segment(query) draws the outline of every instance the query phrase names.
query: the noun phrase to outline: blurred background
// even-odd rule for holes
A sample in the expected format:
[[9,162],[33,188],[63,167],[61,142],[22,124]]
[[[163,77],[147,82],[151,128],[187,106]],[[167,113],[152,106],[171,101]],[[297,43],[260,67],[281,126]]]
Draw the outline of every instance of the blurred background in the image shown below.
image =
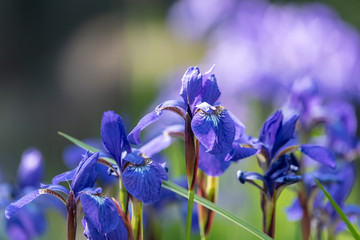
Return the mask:
[[[197,65],[204,73],[215,63],[215,72],[222,95],[221,101],[247,125],[247,133],[258,137],[260,125],[275,108],[280,107],[293,80],[304,75],[310,75],[319,80],[320,88],[326,99],[345,98],[354,105],[359,117],[360,83],[360,39],[358,33],[360,29],[360,2],[356,0],[298,1],[205,0],[101,1],[86,0],[70,1],[47,1],[1,0],[0,5],[0,168],[3,182],[15,182],[17,169],[23,150],[29,147],[37,147],[43,154],[46,166],[45,182],[49,182],[53,176],[67,170],[62,158],[63,149],[70,143],[56,133],[62,131],[80,139],[100,137],[100,121],[104,110],[114,110],[122,116],[129,132],[142,116],[163,100],[177,98],[181,77],[187,67]],[[233,165],[220,179],[220,205],[260,228],[261,212],[258,206],[246,207],[253,202],[260,203],[257,189],[239,183],[235,177],[235,172],[244,166],[255,169],[250,159],[245,162]],[[278,224],[277,239],[300,239],[299,223],[287,221],[283,209],[289,205],[295,194],[289,189],[280,197],[278,211]],[[216,215],[214,227],[210,239],[253,239],[246,232]],[[180,216],[164,216],[160,221],[158,239],[183,239],[183,222]],[[65,239],[65,222],[56,212],[49,212],[49,231],[40,239]],[[178,162],[182,160],[181,146],[174,146],[175,155],[167,151],[172,158],[169,162]],[[350,201],[359,203],[359,190],[350,196]],[[180,170],[170,170],[174,177],[180,174],[184,167]],[[352,239],[345,233],[340,238]],[[83,231],[79,226],[79,240]]]

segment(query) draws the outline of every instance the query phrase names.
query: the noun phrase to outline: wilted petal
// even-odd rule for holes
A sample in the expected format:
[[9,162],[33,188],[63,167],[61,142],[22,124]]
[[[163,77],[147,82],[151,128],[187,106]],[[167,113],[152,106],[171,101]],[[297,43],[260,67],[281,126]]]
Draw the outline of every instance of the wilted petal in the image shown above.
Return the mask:
[[127,152],[131,152],[131,148],[127,139],[122,119],[119,115],[112,111],[108,111],[103,114],[101,125],[101,135],[104,146],[114,157],[121,168],[121,159],[122,153],[125,149]]
[[201,144],[200,143],[199,150],[199,163],[198,167],[208,175],[214,177],[222,175],[227,169],[230,166],[231,162],[226,162],[225,159],[226,153],[215,154],[211,154],[207,152],[206,148]]
[[44,173],[44,166],[43,157],[40,151],[34,148],[30,148],[30,149],[25,150],[22,156],[21,162],[19,166],[17,174],[17,178],[19,185],[23,188],[27,186],[38,187],[43,177]]
[[100,233],[107,233],[114,230],[117,226],[119,222],[119,215],[116,206],[112,200],[108,196],[92,195],[87,193],[83,193],[80,197],[81,202],[87,221],[91,223],[96,229]]
[[99,153],[95,153],[91,155],[87,154],[86,155],[80,163],[74,175],[71,187],[77,197],[78,192],[85,188],[89,187],[93,187],[94,184],[97,178],[97,172],[95,168],[98,159]]
[[220,106],[214,107],[206,103],[203,103],[197,106],[201,110],[194,116],[191,124],[193,132],[199,141],[206,147],[208,152],[213,154],[217,154],[227,152],[232,148],[232,144],[234,140],[235,134],[235,126],[234,122],[228,113],[226,109]]
[[291,139],[294,137],[295,128],[297,120],[298,120],[299,116],[295,115],[293,117],[283,124],[276,137],[272,150],[272,156],[283,146]]
[[322,164],[329,166],[333,168],[336,166],[336,161],[334,153],[329,149],[325,147],[321,146],[311,145],[306,144],[302,144],[300,150],[306,155],[312,159]]
[[161,165],[154,161],[150,159],[144,159],[142,164],[130,164],[127,166],[122,174],[122,179],[125,187],[129,193],[141,201],[147,203],[155,201],[159,199],[160,192],[162,180],[167,180],[168,178],[167,173]]
[[185,73],[182,79],[182,87],[180,91],[180,95],[181,95],[185,103],[191,107],[192,110],[197,103],[197,99],[198,101],[200,97],[201,99],[202,87],[202,76],[198,67],[189,67]]

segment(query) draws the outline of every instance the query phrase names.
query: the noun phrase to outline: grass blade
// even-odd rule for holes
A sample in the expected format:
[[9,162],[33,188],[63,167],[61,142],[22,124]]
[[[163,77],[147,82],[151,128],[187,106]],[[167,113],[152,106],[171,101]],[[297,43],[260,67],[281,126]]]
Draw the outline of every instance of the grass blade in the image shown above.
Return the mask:
[[354,239],[359,240],[360,240],[360,236],[356,229],[355,228],[350,222],[347,217],[344,213],[340,207],[331,196],[323,186],[318,179],[315,179],[315,181],[320,189],[322,190],[324,194],[327,198],[340,217],[344,222],[347,225],[348,229],[354,238]]
[[[256,236],[260,239],[273,239],[258,229],[254,226],[248,223],[215,204],[195,194],[194,201],[222,216],[246,230]],[[162,186],[163,187],[180,195],[186,198],[188,198],[188,190],[185,189],[179,186],[172,182],[168,181],[163,181]]]

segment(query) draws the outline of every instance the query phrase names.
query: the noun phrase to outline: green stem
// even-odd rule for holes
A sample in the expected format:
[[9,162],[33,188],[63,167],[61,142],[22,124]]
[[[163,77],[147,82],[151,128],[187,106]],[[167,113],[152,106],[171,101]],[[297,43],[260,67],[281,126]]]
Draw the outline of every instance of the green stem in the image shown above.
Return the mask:
[[119,195],[121,206],[121,207],[125,215],[126,217],[128,213],[128,205],[129,199],[129,195],[121,179],[119,179],[120,197]]
[[189,189],[188,196],[188,206],[187,210],[186,225],[186,240],[190,240],[191,234],[192,216],[193,211],[194,197],[194,189],[190,190]]
[[143,238],[143,207],[142,202],[137,199],[133,197],[132,200],[132,222],[131,222],[134,234],[134,239],[138,240],[142,240]]
[[263,192],[262,195],[261,203],[263,214],[263,232],[265,233],[272,238],[274,238],[275,234],[275,223],[276,203],[276,193],[275,191],[274,196],[272,199],[268,199],[266,195]]

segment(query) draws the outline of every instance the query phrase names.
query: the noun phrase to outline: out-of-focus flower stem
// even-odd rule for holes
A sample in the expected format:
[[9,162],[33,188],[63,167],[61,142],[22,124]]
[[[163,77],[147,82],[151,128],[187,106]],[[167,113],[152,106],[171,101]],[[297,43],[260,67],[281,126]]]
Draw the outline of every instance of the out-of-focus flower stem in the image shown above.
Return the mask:
[[142,202],[137,199],[134,197],[132,197],[132,222],[131,222],[134,234],[134,239],[138,240],[142,240],[143,238],[143,207]]
[[276,217],[275,219],[276,211],[276,193],[274,193],[274,195],[272,199],[268,199],[265,193],[261,193],[261,205],[263,213],[263,232],[265,233],[272,238],[274,238],[275,234],[275,223]]

